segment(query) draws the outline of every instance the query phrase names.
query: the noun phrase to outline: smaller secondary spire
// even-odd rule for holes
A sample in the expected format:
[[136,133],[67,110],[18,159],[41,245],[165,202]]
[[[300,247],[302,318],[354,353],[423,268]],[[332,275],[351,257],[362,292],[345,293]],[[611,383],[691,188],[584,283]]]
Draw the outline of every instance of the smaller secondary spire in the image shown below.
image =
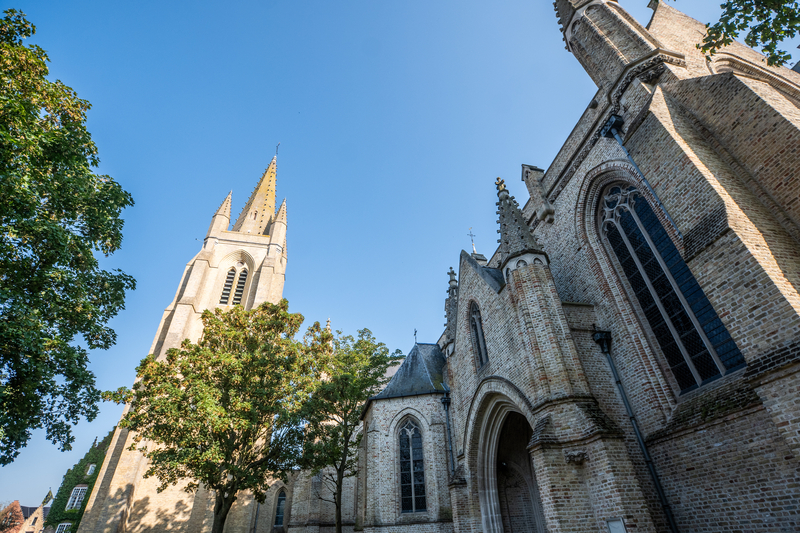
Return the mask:
[[231,207],[232,201],[232,191],[229,191],[229,193],[216,212],[215,215],[222,215],[230,218]]
[[510,258],[528,251],[542,253],[543,249],[536,240],[524,219],[524,215],[514,197],[510,195],[502,178],[498,177],[495,183],[499,201],[497,202],[499,218],[498,222],[501,227],[497,230],[500,234],[499,247],[502,265]]

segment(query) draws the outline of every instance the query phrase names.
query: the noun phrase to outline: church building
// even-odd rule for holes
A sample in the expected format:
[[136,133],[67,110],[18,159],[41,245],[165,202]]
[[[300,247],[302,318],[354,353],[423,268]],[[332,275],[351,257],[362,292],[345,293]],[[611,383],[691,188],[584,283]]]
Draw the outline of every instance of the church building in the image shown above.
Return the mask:
[[[519,201],[509,194],[503,179],[486,183],[486,194],[497,194],[498,247],[491,257],[461,251],[449,273],[445,330],[436,343],[416,343],[385,389],[365,404],[358,476],[346,485],[345,530],[381,533],[787,532],[800,530],[800,179],[800,72],[766,65],[764,56],[737,42],[708,59],[697,49],[706,27],[662,1],[650,3],[655,13],[644,27],[612,0],[555,0],[556,14],[566,45],[599,88],[548,169],[523,164],[521,175],[530,197]],[[197,339],[202,309],[239,304],[249,307],[280,299],[285,268],[286,207],[275,210],[275,159],[230,231],[230,195],[215,215],[201,252],[189,263],[173,303],[166,310],[151,352],[161,354],[184,338]],[[212,501],[202,489],[194,496],[174,487],[158,495],[155,480],[141,478],[146,466],[140,454],[126,450],[130,436],[117,429],[78,532],[210,531]],[[232,533],[332,533],[333,507],[320,499],[320,481],[299,471],[286,486],[277,482],[262,505],[244,497],[232,511],[225,530]]]

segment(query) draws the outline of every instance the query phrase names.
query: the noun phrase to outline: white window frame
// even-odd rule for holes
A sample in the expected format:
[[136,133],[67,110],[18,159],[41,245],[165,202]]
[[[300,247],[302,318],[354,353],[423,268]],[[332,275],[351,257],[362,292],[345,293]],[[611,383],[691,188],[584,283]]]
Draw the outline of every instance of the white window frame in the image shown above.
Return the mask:
[[94,463],[93,463],[89,465],[89,466],[86,473],[86,476],[90,476],[91,475],[95,472],[96,468],[96,464]]
[[63,522],[58,525],[55,533],[67,533],[73,524],[70,522]]
[[84,485],[74,487],[71,494],[67,504],[65,510],[71,510],[80,508],[88,490],[88,486]]

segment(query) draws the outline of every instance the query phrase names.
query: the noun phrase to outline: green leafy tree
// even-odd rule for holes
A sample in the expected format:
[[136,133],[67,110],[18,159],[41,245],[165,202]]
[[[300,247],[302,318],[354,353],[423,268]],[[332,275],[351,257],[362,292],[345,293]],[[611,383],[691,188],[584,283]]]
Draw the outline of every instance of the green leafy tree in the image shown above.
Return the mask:
[[19,11],[7,10],[0,22],[0,464],[9,464],[29,440],[32,428],[45,428],[48,439],[64,450],[72,449],[71,427],[84,417],[91,421],[98,412],[99,395],[93,373],[87,369],[88,349],[76,344],[79,335],[89,349],[109,349],[117,338],[107,322],[124,308],[125,291],[135,287],[134,279],[122,272],[101,270],[94,252],[109,255],[119,248],[122,240],[120,211],[133,203],[130,195],[108,176],[94,174],[92,168],[98,165],[97,149],[84,125],[90,104],[61,82],[48,80],[48,56],[39,46],[22,44],[36,29]]
[[251,490],[259,502],[263,502],[271,480],[285,480],[299,459],[302,439],[300,409],[315,381],[316,371],[305,345],[293,338],[304,319],[301,314],[289,314],[287,300],[276,305],[267,303],[249,312],[237,305],[229,311],[205,311],[202,316],[205,332],[197,345],[185,340],[180,349],[170,349],[162,361],[149,354],[137,368],[138,380],[132,390],[122,389],[108,396],[115,401],[129,403],[130,407],[119,425],[136,433],[131,448],[140,450],[150,461],[145,477],[155,476],[161,483],[159,491],[186,479],[186,492],[194,492],[201,484],[215,494],[213,533],[222,533],[229,510],[241,491]]
[[[392,354],[384,344],[377,342],[368,329],[359,330],[357,338],[342,335],[339,331],[336,336],[316,323],[307,332],[306,341],[319,365],[323,375],[303,409],[303,417],[306,423],[306,434],[302,464],[314,475],[320,475],[326,492],[317,495],[320,499],[334,503],[336,533],[342,533],[342,492],[345,479],[358,474],[358,450],[362,438],[360,416],[366,401],[380,391],[390,379],[386,375],[389,368],[399,363],[403,355],[398,351]],[[330,492],[331,499],[325,497]]]
[[745,34],[744,41],[749,46],[761,50],[767,57],[767,65],[783,65],[791,58],[790,54],[778,48],[782,41],[795,37],[800,29],[800,4],[795,0],[726,0],[721,6],[723,11],[718,22],[707,25],[707,33],[698,48],[710,57],[722,48],[730,44],[741,34]]

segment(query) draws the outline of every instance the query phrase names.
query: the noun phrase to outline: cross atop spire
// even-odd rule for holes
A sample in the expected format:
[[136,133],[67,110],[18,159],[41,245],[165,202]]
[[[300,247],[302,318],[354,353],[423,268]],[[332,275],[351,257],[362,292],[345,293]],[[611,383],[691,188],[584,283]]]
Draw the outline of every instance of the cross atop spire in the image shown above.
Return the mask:
[[277,154],[268,166],[235,223],[232,230],[242,233],[249,233],[262,235],[267,233],[270,224],[275,214],[275,201],[277,166]]

